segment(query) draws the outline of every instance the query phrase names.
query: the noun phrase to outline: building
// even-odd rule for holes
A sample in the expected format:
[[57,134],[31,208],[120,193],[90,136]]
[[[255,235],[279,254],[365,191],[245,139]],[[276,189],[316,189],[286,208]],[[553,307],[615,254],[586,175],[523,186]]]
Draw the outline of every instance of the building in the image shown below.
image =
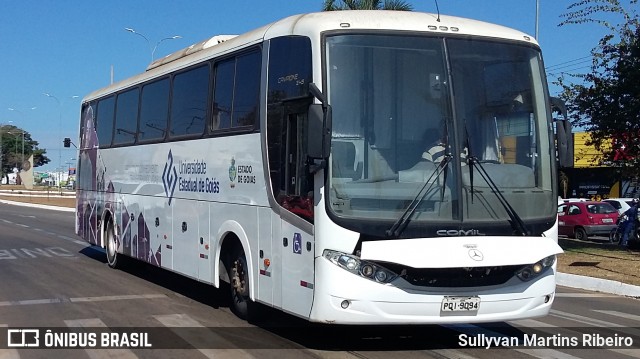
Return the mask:
[[600,152],[594,146],[586,144],[590,141],[590,134],[586,132],[574,133],[574,168],[561,168],[559,188],[560,195],[564,198],[590,198],[596,200],[607,198],[636,197],[640,196],[640,188],[638,188],[638,178],[625,178],[616,167],[606,166],[600,164]]

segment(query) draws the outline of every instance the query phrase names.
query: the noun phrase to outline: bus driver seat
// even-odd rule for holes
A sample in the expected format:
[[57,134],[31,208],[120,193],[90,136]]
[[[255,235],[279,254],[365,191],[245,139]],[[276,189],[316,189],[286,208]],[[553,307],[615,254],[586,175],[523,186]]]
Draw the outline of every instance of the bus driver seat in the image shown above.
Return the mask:
[[352,142],[342,141],[335,141],[332,145],[332,177],[337,178],[348,178],[354,180],[362,178],[363,166],[362,162],[358,162],[356,168],[354,169],[356,158],[356,151],[355,146]]

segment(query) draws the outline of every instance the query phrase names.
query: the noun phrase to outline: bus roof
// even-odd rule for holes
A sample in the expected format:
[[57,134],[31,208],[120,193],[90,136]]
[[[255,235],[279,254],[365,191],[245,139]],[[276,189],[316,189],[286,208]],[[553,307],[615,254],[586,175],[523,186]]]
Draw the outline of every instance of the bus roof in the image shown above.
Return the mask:
[[234,35],[217,35],[166,56],[151,63],[145,72],[93,92],[84,97],[83,102],[89,101],[130,86],[181,68],[187,67],[208,58],[222,55],[249,45],[255,44],[274,37],[293,35],[313,36],[325,31],[338,30],[380,30],[384,29],[397,31],[422,32],[476,36],[517,41],[537,45],[535,38],[520,31],[495,24],[459,17],[420,12],[376,10],[345,10],[293,15],[238,36]]

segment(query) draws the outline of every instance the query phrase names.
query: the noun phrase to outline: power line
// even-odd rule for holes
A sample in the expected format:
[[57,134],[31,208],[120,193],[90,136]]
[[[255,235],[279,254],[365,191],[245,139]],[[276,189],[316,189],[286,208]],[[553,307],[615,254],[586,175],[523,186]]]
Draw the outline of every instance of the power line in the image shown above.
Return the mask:
[[570,60],[566,61],[556,64],[548,66],[545,69],[549,70],[550,69],[568,64],[579,61],[584,61],[585,59],[589,59],[593,56],[591,55],[587,55],[589,56],[585,56]]
[[545,69],[548,71],[556,71],[568,68],[572,68],[578,66],[580,66],[584,64],[590,63],[593,61],[590,59],[585,59],[587,60],[577,61],[572,63],[568,63],[560,66],[560,65],[557,66],[552,68],[550,67]]
[[551,77],[552,76],[554,77],[559,76],[565,74],[570,74],[568,75],[574,74],[575,71],[586,69],[591,69],[591,66],[580,66],[582,67],[577,67],[564,70],[560,71],[547,72],[547,77]]

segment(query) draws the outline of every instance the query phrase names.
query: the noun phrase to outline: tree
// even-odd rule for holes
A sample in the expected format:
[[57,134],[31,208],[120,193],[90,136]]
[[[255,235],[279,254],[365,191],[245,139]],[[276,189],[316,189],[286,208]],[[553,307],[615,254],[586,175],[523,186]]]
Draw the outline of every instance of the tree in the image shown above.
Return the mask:
[[383,0],[385,1],[377,0],[324,0],[323,11],[350,10],[391,10],[410,11],[413,9],[411,5],[402,0]]
[[24,139],[24,157],[25,161],[33,154],[34,158],[33,163],[34,167],[43,166],[51,161],[46,155],[46,149],[40,149],[38,146],[38,141],[33,140],[30,133],[22,129],[12,125],[0,125],[1,144],[0,153],[2,160],[2,164],[0,171],[4,177],[15,168],[22,169],[23,149],[23,137]]
[[[584,74],[564,74],[556,81],[563,88],[561,96],[567,103],[567,107],[573,125],[582,128],[591,133],[591,141],[586,145],[592,145],[603,154],[597,160],[598,164],[618,167],[623,175],[630,177],[637,177],[640,166],[640,85],[640,20],[635,10],[638,0],[629,0],[627,9],[617,0],[583,0],[570,5],[567,13],[562,15],[565,19],[560,25],[595,23],[606,27],[610,33],[604,36],[591,53],[593,57],[590,73]],[[603,20],[601,16],[621,18],[620,22],[616,24]]]

